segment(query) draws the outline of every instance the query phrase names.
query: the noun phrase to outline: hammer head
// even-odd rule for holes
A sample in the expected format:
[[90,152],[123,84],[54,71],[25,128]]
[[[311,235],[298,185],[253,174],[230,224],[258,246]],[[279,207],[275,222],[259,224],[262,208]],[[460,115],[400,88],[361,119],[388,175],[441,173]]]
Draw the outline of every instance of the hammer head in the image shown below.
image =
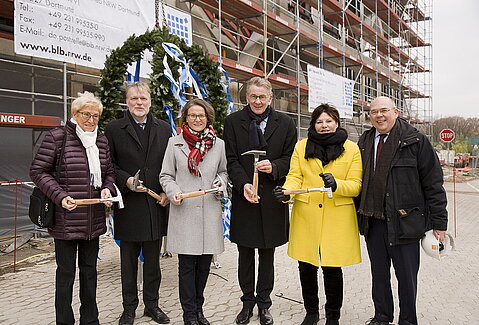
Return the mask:
[[218,174],[217,175],[221,183],[221,185],[218,189],[218,192],[221,192],[224,197],[228,196],[227,187],[227,181],[224,179]]
[[258,160],[259,158],[259,156],[264,156],[266,155],[266,151],[258,150],[250,150],[241,154],[242,155],[254,155],[255,160]]
[[118,202],[118,207],[119,209],[123,209],[124,207],[123,199],[120,191],[116,185],[117,184],[113,184],[115,188],[117,195],[116,197],[112,198],[111,202]]
[[133,185],[134,190],[136,190],[136,188],[140,185],[141,185],[139,178],[140,169],[139,169],[134,176]]

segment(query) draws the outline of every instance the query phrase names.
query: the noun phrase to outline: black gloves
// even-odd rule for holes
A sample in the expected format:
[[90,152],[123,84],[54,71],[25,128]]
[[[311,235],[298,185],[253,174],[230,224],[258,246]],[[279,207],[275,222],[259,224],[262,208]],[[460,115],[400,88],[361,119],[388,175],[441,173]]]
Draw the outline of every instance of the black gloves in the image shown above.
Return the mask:
[[334,193],[337,188],[337,184],[334,177],[331,173],[322,173],[318,175],[322,178],[326,188],[330,187]]
[[272,191],[273,196],[278,202],[282,202],[289,201],[290,199],[290,195],[284,195],[283,192],[284,189],[280,186],[276,186],[273,190],[273,193]]

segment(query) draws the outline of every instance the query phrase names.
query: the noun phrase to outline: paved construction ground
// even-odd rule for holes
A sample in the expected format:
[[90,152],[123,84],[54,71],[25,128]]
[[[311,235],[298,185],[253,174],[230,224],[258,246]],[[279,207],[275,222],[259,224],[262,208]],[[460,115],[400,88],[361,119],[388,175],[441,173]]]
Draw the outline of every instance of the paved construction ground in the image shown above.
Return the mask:
[[[450,220],[450,231],[454,234],[454,209],[457,215],[457,252],[441,261],[435,260],[427,256],[422,256],[418,293],[418,315],[420,324],[479,324],[479,179],[465,183],[456,184],[456,209],[453,203],[453,183],[445,183],[448,192]],[[16,272],[0,276],[0,324],[54,324],[54,288],[55,262],[49,258]],[[240,295],[236,272],[237,266],[237,253],[235,245],[227,243],[225,252],[218,257],[222,267],[218,269],[212,268],[206,291],[205,315],[214,325],[234,324],[235,316],[241,308]],[[296,262],[286,256],[286,245],[276,250],[276,278],[271,311],[276,324],[300,324],[304,316]],[[101,242],[100,260],[98,262],[98,288],[97,297],[101,324],[116,324],[122,311],[119,266],[119,250],[111,238],[104,236]],[[367,253],[362,241],[363,263],[344,268],[345,285],[341,324],[364,324],[373,314],[372,302],[370,293],[371,283]],[[162,279],[160,293],[160,307],[171,317],[171,324],[183,324],[181,308],[178,297],[177,257],[161,259]],[[139,304],[135,324],[156,324],[150,319],[143,316],[143,304]],[[75,283],[74,300],[74,309],[78,323],[78,278]],[[257,325],[259,321],[256,310],[250,324]],[[322,314],[320,324],[324,323],[324,310],[321,306]],[[320,289],[321,304],[324,304],[324,295]]]

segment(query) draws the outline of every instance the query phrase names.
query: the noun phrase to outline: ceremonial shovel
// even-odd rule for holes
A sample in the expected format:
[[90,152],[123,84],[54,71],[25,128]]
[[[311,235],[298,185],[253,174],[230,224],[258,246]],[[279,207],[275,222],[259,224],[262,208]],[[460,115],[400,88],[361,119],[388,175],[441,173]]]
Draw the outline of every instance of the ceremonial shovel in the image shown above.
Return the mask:
[[83,199],[76,199],[75,201],[77,205],[89,205],[102,203],[107,202],[118,202],[118,205],[119,209],[123,209],[124,207],[122,196],[120,191],[117,187],[116,184],[113,184],[115,188],[117,193],[117,197],[103,198]]
[[226,183],[218,174],[218,177],[221,183],[221,186],[210,189],[197,191],[185,193],[180,193],[177,195],[177,199],[180,200],[187,198],[196,197],[208,194],[209,193],[215,193],[222,192],[223,194],[227,194]]
[[138,186],[142,186],[146,188],[146,193],[153,197],[154,198],[158,201],[160,201],[163,199],[157,193],[152,190],[145,187],[139,179],[139,177],[140,169],[139,169],[134,176],[133,184],[133,188],[135,192]]
[[257,203],[258,201],[258,191],[259,181],[257,165],[259,158],[260,154],[262,156],[266,155],[266,151],[256,150],[250,150],[241,154],[242,155],[247,155],[249,154],[254,155],[254,164],[253,185],[253,198]]
[[283,190],[283,194],[285,195],[296,194],[300,194],[314,192],[328,192],[327,194],[329,199],[333,198],[332,190],[329,186],[328,188],[324,187],[320,187],[320,188],[298,189]]

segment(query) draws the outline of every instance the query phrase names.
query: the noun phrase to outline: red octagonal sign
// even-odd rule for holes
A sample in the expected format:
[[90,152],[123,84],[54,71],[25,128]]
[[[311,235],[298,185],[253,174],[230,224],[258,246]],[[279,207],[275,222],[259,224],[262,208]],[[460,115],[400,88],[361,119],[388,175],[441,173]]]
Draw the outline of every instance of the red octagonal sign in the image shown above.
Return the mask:
[[443,129],[440,133],[439,135],[441,140],[444,142],[450,142],[454,140],[455,138],[455,133],[453,130],[449,129]]

